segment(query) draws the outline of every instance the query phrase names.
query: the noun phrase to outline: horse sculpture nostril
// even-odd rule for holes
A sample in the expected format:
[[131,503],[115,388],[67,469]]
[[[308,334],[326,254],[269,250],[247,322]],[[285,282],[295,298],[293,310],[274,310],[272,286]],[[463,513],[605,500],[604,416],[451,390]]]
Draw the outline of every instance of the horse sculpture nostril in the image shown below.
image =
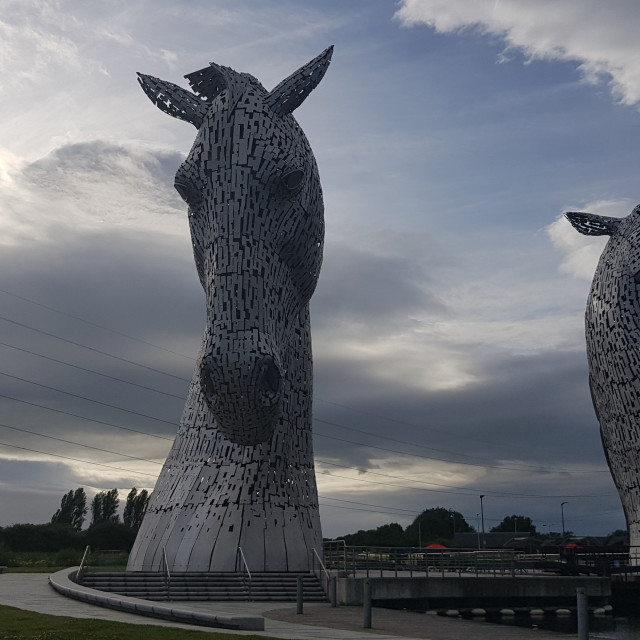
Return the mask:
[[263,403],[267,405],[273,404],[279,399],[281,384],[281,374],[278,366],[272,356],[264,356],[257,364],[257,390],[261,397]]

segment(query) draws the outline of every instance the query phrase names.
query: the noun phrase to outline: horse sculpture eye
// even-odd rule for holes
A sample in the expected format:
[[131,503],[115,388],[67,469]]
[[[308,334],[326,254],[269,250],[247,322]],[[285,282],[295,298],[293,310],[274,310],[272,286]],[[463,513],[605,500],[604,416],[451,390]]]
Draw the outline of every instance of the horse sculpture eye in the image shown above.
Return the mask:
[[174,186],[182,198],[190,207],[194,207],[201,202],[203,198],[202,194],[202,190],[197,188],[189,181],[176,178],[174,184]]
[[281,183],[283,187],[289,191],[293,191],[297,189],[302,183],[304,178],[304,172],[300,169],[296,169],[285,173],[281,178]]

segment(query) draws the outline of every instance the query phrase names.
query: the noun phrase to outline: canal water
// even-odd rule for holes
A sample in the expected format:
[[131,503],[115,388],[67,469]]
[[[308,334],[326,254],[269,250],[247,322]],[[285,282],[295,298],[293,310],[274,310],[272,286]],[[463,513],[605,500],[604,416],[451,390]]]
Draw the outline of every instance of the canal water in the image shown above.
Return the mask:
[[[589,624],[590,640],[640,640],[640,617],[628,617],[605,615],[603,616],[589,616]],[[518,615],[508,617],[504,616],[486,617],[481,624],[496,624],[509,625],[550,630],[571,634],[575,637],[577,633],[577,619],[576,615],[568,616],[547,615],[541,616]]]

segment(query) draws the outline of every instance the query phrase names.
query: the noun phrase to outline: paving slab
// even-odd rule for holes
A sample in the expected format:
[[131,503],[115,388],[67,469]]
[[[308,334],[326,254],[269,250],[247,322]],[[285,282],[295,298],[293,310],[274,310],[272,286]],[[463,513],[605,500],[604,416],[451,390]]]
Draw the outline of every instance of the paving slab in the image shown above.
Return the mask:
[[[479,619],[469,620],[458,618],[449,618],[431,613],[426,613],[378,608],[372,608],[372,629],[363,631],[363,611],[361,607],[340,607],[332,608],[330,604],[313,604],[304,605],[304,614],[297,615],[295,606],[267,610],[263,614],[268,620],[295,621],[299,624],[338,628],[344,631],[359,632],[359,637],[379,640],[383,638],[395,638],[399,634],[404,638],[413,638],[427,640],[525,640],[529,638],[544,640],[567,638],[566,634],[534,628],[529,628],[492,624]],[[316,638],[331,637],[316,634]]]
[[[269,636],[290,640],[405,640],[412,638],[427,640],[526,640],[530,638],[555,640],[566,635],[549,631],[496,625],[485,622],[446,618],[434,615],[374,608],[372,615],[372,630],[362,629],[363,613],[360,607],[333,607],[323,603],[305,603],[303,615],[296,614],[296,605],[271,602],[181,602],[173,604],[183,609],[231,617],[243,615],[263,615],[265,619],[265,631],[246,631],[224,630],[224,632],[239,635]],[[175,627],[216,633],[223,630],[166,621],[102,607],[64,597],[48,585],[48,574],[5,574],[0,574],[0,604],[52,615],[110,620],[128,623]]]

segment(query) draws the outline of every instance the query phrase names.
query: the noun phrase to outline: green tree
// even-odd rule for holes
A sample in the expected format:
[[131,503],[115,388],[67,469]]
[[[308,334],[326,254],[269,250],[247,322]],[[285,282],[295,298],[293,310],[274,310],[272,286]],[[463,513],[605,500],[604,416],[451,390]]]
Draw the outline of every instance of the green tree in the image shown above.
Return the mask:
[[35,551],[42,552],[57,551],[64,549],[80,548],[82,544],[82,538],[83,532],[79,532],[67,524],[17,524],[4,528],[2,532],[2,541],[7,548],[13,551]]
[[92,550],[115,550],[130,551],[135,540],[136,532],[129,527],[119,522],[112,521],[110,522],[103,522],[86,530],[83,534],[85,544],[90,545]]
[[629,533],[628,533],[627,529],[617,529],[610,533],[609,532],[609,537],[629,537]]
[[451,544],[455,533],[475,532],[474,528],[468,524],[462,514],[453,510],[441,507],[427,509],[414,519],[413,523],[408,526],[405,531],[405,546],[424,546],[432,543]]
[[111,490],[100,492],[94,496],[91,506],[92,515],[91,528],[100,524],[109,522],[114,523],[119,523],[119,516],[117,512],[119,505],[118,489],[115,488]]
[[74,493],[71,489],[67,494],[63,495],[59,509],[54,514],[51,519],[51,524],[71,524],[73,509],[73,499]]
[[139,494],[134,486],[129,493],[126,500],[123,516],[123,523],[136,531],[139,529],[148,505],[149,495],[146,489],[141,490]]
[[489,531],[494,532],[523,533],[530,533],[533,535],[539,535],[531,519],[531,518],[520,515],[515,515],[505,517],[501,523]]
[[372,546],[395,547],[404,545],[404,532],[402,526],[397,523],[389,523],[372,530],[360,530],[356,533],[346,535],[341,537],[347,546]]
[[51,520],[51,524],[66,524],[71,526],[77,531],[81,530],[87,513],[86,495],[83,488],[79,488],[74,491],[71,490],[63,496],[60,507],[54,514]]

